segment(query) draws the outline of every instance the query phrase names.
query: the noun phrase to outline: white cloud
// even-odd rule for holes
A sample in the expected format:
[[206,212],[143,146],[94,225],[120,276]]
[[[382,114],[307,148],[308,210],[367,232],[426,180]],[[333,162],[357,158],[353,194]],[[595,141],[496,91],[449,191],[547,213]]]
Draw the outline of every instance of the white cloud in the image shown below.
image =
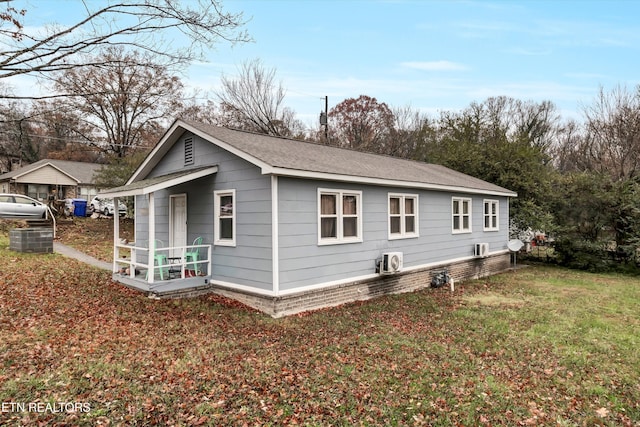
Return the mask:
[[401,63],[401,66],[408,68],[426,71],[457,71],[466,70],[467,68],[465,65],[445,60],[439,61],[419,61],[405,62]]

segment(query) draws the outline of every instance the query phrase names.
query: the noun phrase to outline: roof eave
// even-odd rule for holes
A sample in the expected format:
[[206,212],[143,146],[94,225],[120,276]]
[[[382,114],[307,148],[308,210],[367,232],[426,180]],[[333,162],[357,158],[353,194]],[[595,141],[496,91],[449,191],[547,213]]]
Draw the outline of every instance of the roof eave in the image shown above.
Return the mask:
[[380,178],[365,177],[348,175],[298,170],[286,168],[272,167],[264,167],[261,172],[266,175],[274,175],[301,178],[325,180],[382,186],[393,187],[399,187],[461,193],[479,194],[496,196],[513,197],[517,197],[517,193],[504,189],[482,189],[470,187],[445,185],[410,181],[395,180]]
[[145,180],[143,180],[99,192],[99,194],[110,198],[132,196],[145,195],[167,188],[178,185],[203,177],[216,173],[217,173],[218,169],[217,165],[204,168],[201,168],[189,173],[182,174],[174,177],[168,178],[160,182],[148,185],[144,185],[140,187],[135,185],[142,182]]

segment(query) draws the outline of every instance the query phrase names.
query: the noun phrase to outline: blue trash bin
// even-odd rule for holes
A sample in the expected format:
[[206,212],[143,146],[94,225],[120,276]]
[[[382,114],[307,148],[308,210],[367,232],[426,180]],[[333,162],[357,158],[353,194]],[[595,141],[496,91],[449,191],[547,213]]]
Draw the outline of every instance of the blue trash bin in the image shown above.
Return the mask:
[[87,201],[83,199],[73,199],[74,211],[74,216],[82,217],[86,217],[86,213]]

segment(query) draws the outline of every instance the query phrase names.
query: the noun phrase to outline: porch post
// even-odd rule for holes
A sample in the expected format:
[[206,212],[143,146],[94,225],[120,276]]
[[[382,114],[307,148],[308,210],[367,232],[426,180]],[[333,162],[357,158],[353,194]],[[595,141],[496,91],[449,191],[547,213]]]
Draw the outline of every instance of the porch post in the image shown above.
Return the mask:
[[148,228],[148,247],[149,251],[148,262],[148,283],[152,284],[154,281],[155,272],[153,266],[154,268],[155,254],[155,209],[154,192],[148,193],[148,211],[149,209],[148,217],[149,221]]
[[113,238],[114,239],[113,244],[113,272],[118,272],[118,266],[117,261],[119,258],[119,246],[118,248],[119,240],[119,224],[118,205],[119,198],[114,197],[114,208],[115,210],[114,215]]
[[278,296],[280,292],[279,279],[279,231],[278,198],[278,175],[271,175],[271,222],[272,242],[271,240],[272,248],[272,289],[273,295]]

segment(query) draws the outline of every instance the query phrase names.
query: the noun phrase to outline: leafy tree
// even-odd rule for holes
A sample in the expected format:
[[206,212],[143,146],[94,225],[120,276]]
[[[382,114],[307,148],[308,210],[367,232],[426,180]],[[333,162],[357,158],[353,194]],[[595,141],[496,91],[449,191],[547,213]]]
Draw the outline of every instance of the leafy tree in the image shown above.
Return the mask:
[[377,153],[387,153],[393,150],[390,140],[391,132],[394,127],[394,114],[387,104],[378,102],[377,99],[362,94],[357,99],[351,98],[342,101],[329,111],[329,126],[331,143],[346,148]]
[[277,136],[292,136],[301,133],[302,125],[295,117],[295,112],[283,105],[286,92],[281,83],[275,83],[275,69],[266,70],[259,59],[244,63],[238,72],[238,78],[223,76],[221,82],[222,88],[217,94],[220,105],[219,112],[217,119],[219,125]]
[[100,168],[94,175],[94,183],[100,188],[111,188],[124,185],[144,159],[148,152],[144,151],[138,151],[124,158],[116,157],[112,157],[107,164]]
[[150,62],[138,64],[151,66],[161,63],[165,66],[176,66],[188,64],[202,56],[202,50],[222,40],[234,43],[249,41],[249,36],[241,28],[245,24],[242,13],[235,14],[224,12],[220,0],[197,0],[186,2],[178,0],[140,0],[135,2],[126,1],[92,2],[78,1],[78,10],[84,12],[82,18],[71,25],[50,24],[41,32],[26,32],[21,20],[26,14],[39,13],[37,9],[30,11],[9,6],[0,15],[0,31],[3,47],[0,53],[0,79],[23,74],[48,74],[86,66],[97,67],[118,65],[118,57],[101,56],[95,53],[110,47],[146,52],[137,58]]
[[65,100],[67,107],[82,114],[84,121],[82,128],[74,128],[75,132],[89,144],[122,158],[138,147],[148,147],[157,140],[165,124],[163,123],[176,109],[176,103],[181,100],[183,85],[177,77],[170,75],[161,65],[150,65],[152,60],[137,52],[128,53],[119,48],[109,48],[100,55],[110,66],[76,68],[63,71],[56,75],[55,86],[57,90],[76,95]]
[[549,230],[553,227],[552,218],[548,205],[548,195],[551,191],[550,182],[554,174],[547,151],[555,139],[557,126],[552,104],[545,102],[538,104],[530,102],[526,103],[506,97],[488,98],[484,103],[473,103],[466,109],[460,112],[442,112],[436,123],[425,122],[424,137],[418,150],[420,160],[441,164],[518,192],[518,197],[511,202],[511,214],[514,228],[531,228]]
[[611,181],[609,177],[603,174],[585,173],[572,173],[558,178],[556,185],[558,192],[551,196],[553,201],[552,205],[558,224],[561,228],[562,234],[568,237],[578,238],[593,242],[603,238],[603,231],[611,232],[611,213],[610,208],[614,202],[614,196],[611,191]]
[[177,108],[174,116],[187,120],[215,125],[219,125],[219,121],[217,117],[219,113],[219,110],[216,104],[212,100],[207,100],[204,104],[195,102],[195,100],[191,99],[184,102],[176,106]]
[[626,268],[625,264],[633,266],[640,246],[640,184],[637,179],[615,180],[607,173],[582,172],[562,175],[555,186],[557,191],[551,195],[553,209],[560,230],[556,244],[556,250],[560,262],[567,266],[596,271],[602,271]]

